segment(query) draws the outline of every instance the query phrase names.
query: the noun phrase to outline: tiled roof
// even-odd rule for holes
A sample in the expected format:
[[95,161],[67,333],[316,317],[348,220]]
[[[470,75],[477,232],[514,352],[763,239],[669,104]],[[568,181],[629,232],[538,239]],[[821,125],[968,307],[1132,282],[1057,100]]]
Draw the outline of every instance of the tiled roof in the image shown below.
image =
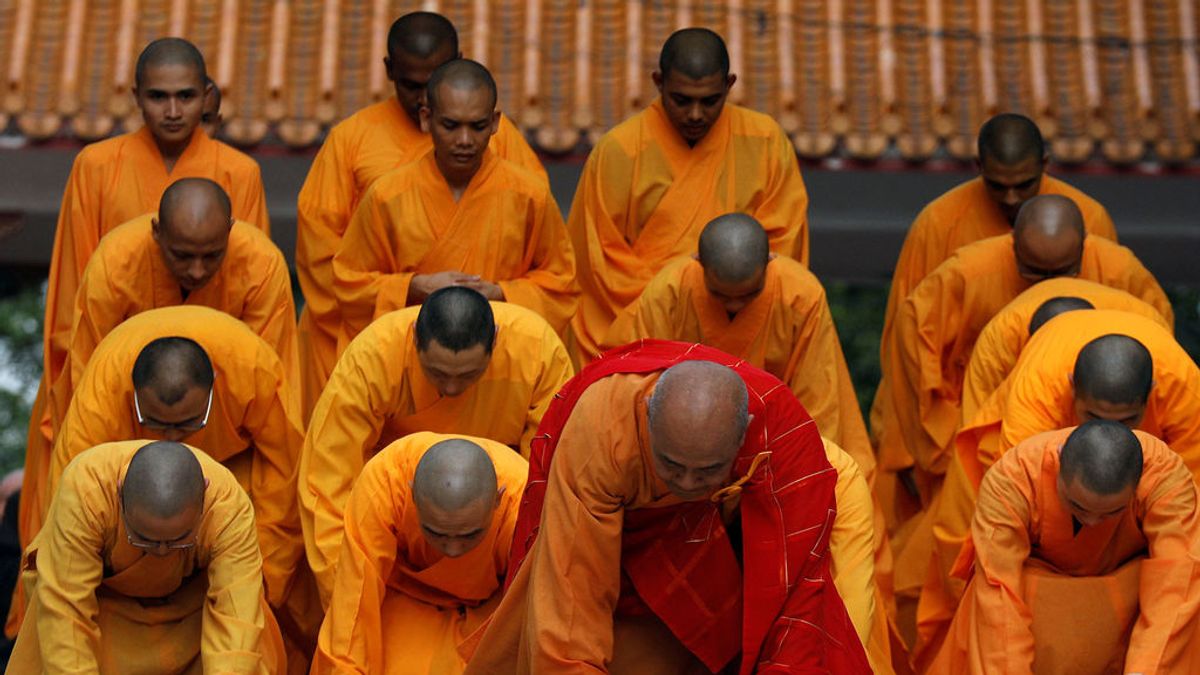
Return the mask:
[[732,99],[777,117],[803,156],[898,157],[918,161],[940,154],[969,159],[978,127],[988,115],[1007,109],[1032,115],[1044,129],[1058,161],[1194,162],[1200,134],[1200,0],[731,0],[727,2],[672,2],[665,0],[449,0],[420,2],[383,0],[0,0],[0,126],[35,140],[59,137],[97,139],[141,123],[129,91],[135,55],[148,40],[167,35],[187,36],[201,48],[224,95],[225,136],[239,145],[313,146],[333,122],[391,93],[382,65],[386,30],[396,16],[417,8],[444,12],[459,28],[464,53],[490,66],[501,86],[501,105],[545,152],[575,151],[654,98],[650,74],[665,36],[682,25],[705,25],[726,36],[738,80]]

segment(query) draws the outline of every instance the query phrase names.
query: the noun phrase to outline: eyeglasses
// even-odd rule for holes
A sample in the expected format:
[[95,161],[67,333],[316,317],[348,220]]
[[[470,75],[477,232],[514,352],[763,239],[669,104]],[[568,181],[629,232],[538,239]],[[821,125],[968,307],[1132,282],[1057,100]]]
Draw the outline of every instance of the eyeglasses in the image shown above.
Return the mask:
[[123,502],[123,495],[121,495],[121,516],[126,532],[126,538],[129,545],[140,550],[157,550],[163,548],[170,550],[186,550],[196,547],[198,540],[198,534],[194,534],[189,541],[184,542],[178,541],[154,541],[143,538],[139,535],[135,540],[133,531],[130,527],[126,515],[127,511]]
[[205,427],[210,416],[213,397],[213,388],[210,388],[206,410],[203,416],[198,422],[178,423],[168,423],[157,420],[145,418],[140,409],[140,404],[136,389],[133,393],[134,406],[138,424],[152,430],[163,431],[169,431],[174,430],[190,432],[200,431]]

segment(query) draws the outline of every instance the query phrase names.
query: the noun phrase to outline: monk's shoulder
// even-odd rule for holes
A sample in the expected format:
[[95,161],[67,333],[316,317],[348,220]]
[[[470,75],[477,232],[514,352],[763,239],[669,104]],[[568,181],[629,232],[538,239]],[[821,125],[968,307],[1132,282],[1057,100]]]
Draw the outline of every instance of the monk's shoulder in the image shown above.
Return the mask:
[[221,141],[209,139],[216,145],[217,167],[231,178],[231,187],[235,189],[245,189],[253,187],[256,183],[261,190],[261,171],[258,162],[245,153]]
[[534,202],[545,203],[553,199],[546,179],[533,171],[513,161],[497,155],[496,157],[497,163],[496,170],[502,179],[501,183],[505,191],[518,194]]
[[231,253],[225,264],[229,264],[230,260],[256,265],[251,269],[246,269],[245,272],[256,277],[278,276],[281,264],[286,273],[286,261],[282,252],[269,236],[257,227],[240,220],[235,220],[230,232],[227,249]]
[[780,282],[781,301],[793,308],[811,308],[826,302],[826,292],[821,282],[809,269],[799,262],[789,257],[779,256],[770,263],[774,273],[778,275]]
[[415,330],[415,322],[421,307],[415,306],[397,310],[387,313],[373,321],[354,338],[346,348],[339,364],[348,357],[350,361],[405,361],[410,355],[404,350]]
[[116,136],[91,143],[83,147],[77,155],[75,161],[76,165],[88,167],[102,167],[116,158],[128,153],[131,147],[137,143],[136,132]]
[[156,215],[151,213],[141,215],[113,228],[108,234],[101,238],[94,255],[106,260],[141,258],[154,245],[152,229],[152,220]]
[[323,145],[330,144],[355,151],[364,144],[386,136],[383,131],[397,124],[395,117],[399,110],[390,98],[365,107],[338,122],[328,132]]
[[694,291],[699,292],[706,291],[703,287],[703,270],[698,270],[700,263],[690,255],[684,255],[673,259],[667,262],[659,272],[654,275],[643,292],[645,296],[657,298],[669,295],[676,296],[687,294]]
[[1043,194],[1055,194],[1068,197],[1073,200],[1084,216],[1085,220],[1090,225],[1093,218],[1101,216],[1107,217],[1107,211],[1101,203],[1084,192],[1065,181],[1052,176],[1047,175],[1042,179],[1046,184],[1043,190]]
[[588,159],[589,163],[596,161],[615,161],[621,159],[630,160],[638,155],[644,147],[657,142],[648,126],[653,109],[647,108],[631,116],[618,124],[602,135],[600,139],[594,144]]
[[769,115],[740,106],[727,103],[725,109],[729,117],[731,131],[735,136],[764,139],[770,142],[775,142],[788,137],[776,120]]
[[914,222],[912,230],[928,238],[940,238],[957,229],[961,220],[973,210],[990,205],[981,178],[976,177],[960,184],[943,193],[925,205]]
[[372,182],[363,195],[362,201],[377,204],[385,204],[409,194],[421,191],[423,186],[428,183],[428,178],[425,174],[428,169],[425,165],[422,157],[389,170],[384,173]]
[[503,353],[517,362],[528,361],[530,353],[540,353],[548,347],[554,350],[565,349],[551,326],[536,312],[521,306],[505,302],[492,302],[491,304],[497,328],[497,347],[503,344],[504,348]]
[[931,274],[937,274],[945,268],[947,272],[974,279],[996,274],[998,270],[1013,268],[1012,238],[1010,234],[987,238],[961,247]]

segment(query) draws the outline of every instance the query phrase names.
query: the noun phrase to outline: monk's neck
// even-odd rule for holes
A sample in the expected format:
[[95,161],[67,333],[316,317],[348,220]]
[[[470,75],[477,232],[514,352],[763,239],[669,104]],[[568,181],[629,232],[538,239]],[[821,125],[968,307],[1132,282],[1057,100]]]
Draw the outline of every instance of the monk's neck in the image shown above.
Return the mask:
[[458,202],[469,186],[471,181],[479,170],[477,169],[469,173],[452,171],[448,171],[439,166],[439,170],[449,189],[454,201]]
[[182,143],[165,143],[157,138],[153,139],[162,159],[167,173],[171,173],[174,167],[186,150],[191,141],[191,137]]

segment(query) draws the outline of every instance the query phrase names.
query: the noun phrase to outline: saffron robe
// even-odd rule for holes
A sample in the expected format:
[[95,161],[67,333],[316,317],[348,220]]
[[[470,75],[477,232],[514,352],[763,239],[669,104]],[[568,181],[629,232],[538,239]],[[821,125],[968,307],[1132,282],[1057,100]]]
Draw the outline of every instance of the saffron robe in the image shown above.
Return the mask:
[[1159,313],[1159,309],[1121,290],[1074,277],[1060,277],[1039,282],[1018,296],[993,317],[980,333],[971,352],[963,380],[961,421],[963,425],[969,423],[988,396],[1008,377],[1029,337],[1029,323],[1041,305],[1052,298],[1068,296],[1087,300],[1097,309],[1111,309],[1131,312],[1158,322],[1166,329],[1173,330],[1170,320]]
[[792,143],[773,118],[727,103],[707,135],[690,148],[667,118],[659,99],[648,108],[606,133],[594,147],[583,169],[567,223],[576,256],[582,296],[572,323],[571,354],[582,363],[594,358],[616,314],[639,296],[650,279],[671,259],[694,252],[703,227],[714,218],[734,211],[755,217],[769,233],[772,251],[808,264],[807,195]]
[[984,477],[972,526],[972,543],[962,554],[955,573],[971,579],[946,641],[930,673],[1105,672],[1148,673],[1191,673],[1200,668],[1200,520],[1197,514],[1197,487],[1177,453],[1149,433],[1135,432],[1142,446],[1143,472],[1131,504],[1120,514],[1074,532],[1073,518],[1056,490],[1061,447],[1072,428],[1034,435],[1003,456]]
[[1077,310],[1052,318],[1033,335],[1019,358],[1014,371],[991,396],[972,421],[956,437],[956,448],[943,488],[928,513],[931,541],[925,564],[918,613],[918,643],[913,653],[918,661],[933,657],[963,593],[963,583],[949,574],[968,535],[978,487],[986,471],[1015,444],[1035,434],[1077,424],[1073,406],[1074,393],[1069,378],[1079,351],[1091,340],[1107,334],[1125,334],[1141,342],[1153,354],[1155,383],[1139,428],[1170,443],[1193,471],[1200,471],[1200,403],[1194,393],[1200,390],[1200,371],[1159,320],[1117,310]]
[[[313,162],[298,198],[295,264],[305,303],[299,322],[301,361],[305,378],[303,388],[305,417],[310,414],[337,360],[341,321],[338,304],[334,294],[332,260],[362,196],[376,179],[390,171],[419,158],[432,149],[432,139],[414,124],[393,96],[355,113],[332,128]],[[545,170],[521,133],[508,118],[502,115],[497,133],[489,141],[489,148],[499,156],[544,177]]]
[[51,504],[47,524],[23,555],[22,580],[33,598],[9,662],[8,673],[90,672],[127,675],[174,673],[255,673],[273,675],[286,671],[279,630],[264,603],[262,566],[251,501],[232,474],[203,452],[192,448],[207,481],[202,516],[195,533],[195,546],[157,556],[129,545],[117,489],[133,456],[148,441],[125,441],[103,444],[85,451],[68,467]]
[[339,303],[344,335],[339,343],[342,347],[376,317],[405,307],[413,276],[451,270],[477,275],[500,286],[507,301],[536,311],[561,334],[575,309],[579,289],[575,282],[575,260],[561,215],[544,178],[486,151],[480,167],[457,202],[430,151],[416,161],[384,175],[367,190],[352,218],[333,261],[335,295]]
[[574,373],[568,354],[555,332],[541,317],[527,309],[507,303],[492,303],[497,330],[490,362],[482,377],[457,397],[442,397],[424,374],[417,355],[415,327],[419,306],[395,311],[375,321],[347,346],[314,410],[301,453],[299,474],[300,514],[309,563],[316,576],[323,606],[328,609],[343,537],[345,503],[364,463],[394,440],[418,431],[465,434],[496,440],[528,457],[530,443],[552,397]]
[[[739,673],[823,672],[868,673],[870,667],[830,575],[829,538],[837,512],[834,491],[837,475],[827,460],[815,424],[780,380],[731,356],[702,345],[648,340],[611,351],[574,378],[554,401],[534,440],[529,479],[517,525],[504,596],[477,643],[465,673],[606,672],[621,650],[620,629],[624,616],[657,617],[686,648],[684,656],[699,661],[716,672],[741,655]],[[752,419],[732,468],[731,484],[708,499],[685,502],[673,496],[652,468],[645,403],[661,371],[683,360],[711,360],[734,369],[747,385]],[[744,543],[740,567],[724,520],[739,523]],[[658,650],[672,649],[669,643],[655,643]]]
[[[500,442],[477,438],[420,432],[399,439],[367,461],[346,502],[345,531],[330,607],[322,627],[312,674],[357,673],[380,675],[457,675],[466,666],[458,654],[457,645],[494,610],[501,592],[519,507],[528,472],[528,462]],[[484,448],[494,463],[500,494],[490,525],[474,548],[457,558],[447,558],[427,542],[413,498],[412,483],[419,460],[432,445],[451,438],[465,438]]]

